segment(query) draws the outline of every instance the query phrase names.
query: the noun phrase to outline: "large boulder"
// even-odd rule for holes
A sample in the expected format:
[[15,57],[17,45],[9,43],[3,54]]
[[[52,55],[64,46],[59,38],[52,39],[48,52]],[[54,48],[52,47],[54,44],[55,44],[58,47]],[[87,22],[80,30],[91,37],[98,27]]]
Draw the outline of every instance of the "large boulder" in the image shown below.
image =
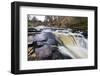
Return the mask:
[[39,48],[36,48],[35,51],[36,54],[38,58],[38,59],[42,60],[40,59],[51,59],[52,51],[51,47],[47,45],[45,45]]
[[38,34],[34,36],[33,40],[33,44],[35,41],[35,45],[37,45],[37,47],[40,46],[47,44],[52,45],[57,45],[58,43],[56,36],[52,33],[50,32],[46,32],[44,33],[45,32]]

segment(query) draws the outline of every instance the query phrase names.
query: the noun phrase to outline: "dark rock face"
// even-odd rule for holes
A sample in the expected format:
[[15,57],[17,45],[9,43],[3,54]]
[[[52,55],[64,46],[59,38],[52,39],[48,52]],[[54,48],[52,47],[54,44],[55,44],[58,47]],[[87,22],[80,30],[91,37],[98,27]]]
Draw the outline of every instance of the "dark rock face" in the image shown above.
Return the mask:
[[52,59],[71,59],[71,57],[69,56],[65,56],[60,53],[58,49],[59,48],[52,47],[49,45],[45,45],[39,48],[36,48],[35,51],[37,55],[39,60],[43,60]]
[[37,46],[46,44],[53,45],[57,45],[57,43],[58,43],[56,38],[54,34],[50,32],[44,32],[46,33],[41,33],[34,36],[33,43],[36,42],[35,46],[36,44]]
[[82,36],[83,34],[86,39],[88,37],[88,33],[87,32],[83,32],[82,34]]
[[71,59],[71,57],[69,56],[65,56],[60,53],[57,44],[58,46],[58,42],[57,39],[53,33],[49,32],[44,32],[46,33],[41,33],[34,36],[33,45],[35,52],[37,56],[38,60],[42,60],[55,59]]
[[58,44],[57,40],[53,39],[48,39],[46,43],[50,45],[57,45]]
[[38,57],[38,59],[49,59],[50,55],[51,57],[52,51],[52,50],[50,46],[46,45],[43,46],[39,48],[37,48],[36,47],[35,52]]

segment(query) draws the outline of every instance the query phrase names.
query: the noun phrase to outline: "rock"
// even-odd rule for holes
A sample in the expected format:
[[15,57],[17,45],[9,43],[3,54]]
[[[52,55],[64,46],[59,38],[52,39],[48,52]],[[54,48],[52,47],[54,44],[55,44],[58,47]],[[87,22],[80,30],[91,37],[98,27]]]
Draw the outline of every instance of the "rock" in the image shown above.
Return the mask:
[[51,53],[52,55],[52,50],[50,46],[46,45],[43,46],[39,48],[37,48],[36,47],[35,52],[38,58],[38,59],[42,60],[40,59],[50,59]]

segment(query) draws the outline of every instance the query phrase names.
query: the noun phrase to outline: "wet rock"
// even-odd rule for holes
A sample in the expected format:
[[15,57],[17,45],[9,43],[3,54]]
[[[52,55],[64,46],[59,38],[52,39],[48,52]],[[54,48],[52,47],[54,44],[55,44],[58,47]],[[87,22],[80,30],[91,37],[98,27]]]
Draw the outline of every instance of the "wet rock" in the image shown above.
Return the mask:
[[50,45],[57,45],[58,44],[57,40],[53,39],[48,39],[46,43]]
[[33,43],[35,42],[37,44],[34,44],[38,46],[36,47],[41,46],[42,46],[46,44],[53,45],[57,45],[58,43],[56,38],[54,34],[50,32],[44,32],[46,33],[41,33],[34,36]]
[[43,46],[39,48],[37,48],[36,47],[35,52],[38,57],[38,59],[50,59],[52,57],[50,57],[52,53],[52,50],[50,46],[46,45]]
[[45,34],[46,33],[39,33],[41,34],[36,34],[33,39],[34,43],[36,41],[42,41],[47,40],[47,38]]

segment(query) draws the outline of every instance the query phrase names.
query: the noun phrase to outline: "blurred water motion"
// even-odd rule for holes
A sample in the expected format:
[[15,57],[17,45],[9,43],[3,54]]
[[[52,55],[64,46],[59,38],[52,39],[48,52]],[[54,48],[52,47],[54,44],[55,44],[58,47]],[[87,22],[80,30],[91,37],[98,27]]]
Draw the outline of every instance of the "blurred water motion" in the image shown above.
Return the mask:
[[83,37],[81,36],[77,37],[73,34],[60,34],[60,36],[58,32],[58,35],[57,35],[63,43],[63,46],[59,46],[58,48],[60,48],[60,52],[67,55],[68,54],[73,58],[87,58],[88,56],[87,52],[88,54],[87,44],[87,40]]
[[[71,59],[86,58],[88,57],[88,41],[84,36],[83,34],[82,36],[82,32],[78,31],[79,32],[74,32],[73,34],[72,29],[67,28],[69,29],[60,28],[48,27],[41,26],[33,28],[35,29],[35,32],[31,32],[30,36],[29,34],[28,37],[28,45],[33,45],[31,46],[33,47],[28,47],[28,60],[45,60],[52,59],[50,60],[57,59]],[[29,49],[31,48],[31,50]]]

